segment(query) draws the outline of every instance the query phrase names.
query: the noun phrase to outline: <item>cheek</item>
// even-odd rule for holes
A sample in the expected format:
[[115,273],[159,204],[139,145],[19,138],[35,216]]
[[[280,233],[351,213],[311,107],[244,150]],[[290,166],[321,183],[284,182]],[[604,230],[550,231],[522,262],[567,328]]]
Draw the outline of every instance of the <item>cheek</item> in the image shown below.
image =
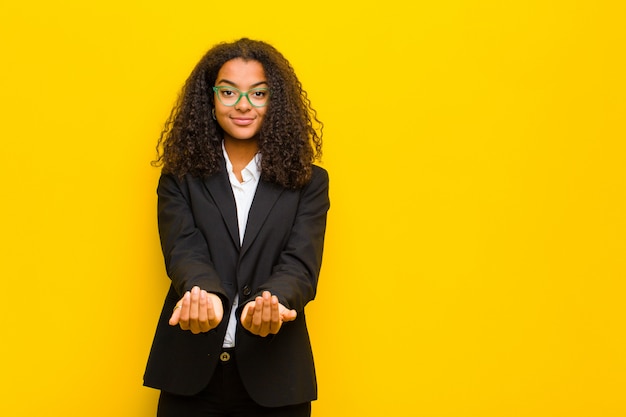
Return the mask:
[[219,125],[222,126],[225,121],[227,121],[228,117],[228,110],[229,109],[224,106],[215,105],[215,117]]
[[222,115],[226,112],[228,108],[225,106],[221,105],[221,103],[217,102],[216,102],[214,106],[216,116],[217,115]]

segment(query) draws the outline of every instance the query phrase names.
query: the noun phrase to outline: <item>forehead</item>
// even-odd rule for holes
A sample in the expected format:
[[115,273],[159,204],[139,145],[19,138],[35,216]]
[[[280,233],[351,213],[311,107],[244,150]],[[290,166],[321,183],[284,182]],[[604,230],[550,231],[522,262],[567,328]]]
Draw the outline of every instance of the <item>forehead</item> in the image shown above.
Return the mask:
[[260,62],[253,60],[245,60],[241,58],[237,58],[227,61],[220,69],[217,76],[217,83],[227,81],[236,85],[245,87],[246,85],[257,84],[262,81],[266,81],[265,73],[262,65]]

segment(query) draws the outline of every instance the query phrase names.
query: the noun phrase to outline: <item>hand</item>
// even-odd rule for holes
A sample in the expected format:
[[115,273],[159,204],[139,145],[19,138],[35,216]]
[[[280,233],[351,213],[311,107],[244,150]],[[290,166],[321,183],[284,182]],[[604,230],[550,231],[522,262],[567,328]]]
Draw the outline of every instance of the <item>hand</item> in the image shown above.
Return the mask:
[[270,334],[277,334],[283,323],[295,320],[298,313],[294,310],[290,310],[278,302],[278,298],[268,291],[264,291],[262,296],[257,296],[255,300],[247,303],[243,310],[241,317],[241,324],[247,330],[256,335],[264,337]]
[[220,323],[223,317],[223,305],[221,300],[216,294],[210,293],[195,286],[191,291],[187,291],[174,308],[172,315],[169,321],[170,326],[180,325],[182,330],[190,330],[194,335],[203,332],[207,332],[217,327]]

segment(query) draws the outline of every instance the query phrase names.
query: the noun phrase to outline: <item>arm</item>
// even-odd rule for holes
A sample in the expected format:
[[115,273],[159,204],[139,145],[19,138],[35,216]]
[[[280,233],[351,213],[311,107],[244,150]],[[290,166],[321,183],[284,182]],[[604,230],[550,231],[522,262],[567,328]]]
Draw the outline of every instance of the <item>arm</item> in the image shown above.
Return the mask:
[[324,169],[316,168],[311,182],[300,191],[300,198],[294,222],[285,245],[272,269],[272,273],[268,280],[259,287],[256,297],[244,304],[241,313],[241,322],[244,328],[256,335],[264,336],[277,333],[284,322],[295,320],[298,311],[302,311],[307,303],[314,298],[321,265],[327,213],[330,204],[328,194],[328,175]]
[[158,196],[158,219],[159,231],[167,272],[175,289],[181,297],[170,319],[170,325],[179,325],[184,330],[190,330],[194,333],[205,332],[218,326],[223,316],[223,302],[220,297],[227,298],[211,260],[205,238],[195,225],[194,215],[190,207],[189,193],[181,179],[165,174],[161,176],[157,190]]

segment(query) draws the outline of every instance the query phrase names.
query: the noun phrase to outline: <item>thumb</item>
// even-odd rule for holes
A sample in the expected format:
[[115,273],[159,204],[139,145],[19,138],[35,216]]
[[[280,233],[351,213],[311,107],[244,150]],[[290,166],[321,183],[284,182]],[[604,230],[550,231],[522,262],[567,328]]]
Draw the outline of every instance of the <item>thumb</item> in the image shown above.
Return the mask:
[[179,305],[175,306],[171,316],[169,320],[169,325],[174,326],[175,326],[179,323],[181,311],[182,309]]
[[281,314],[281,318],[283,322],[289,322],[295,320],[297,316],[297,313],[294,309],[288,310],[285,308],[283,312]]

